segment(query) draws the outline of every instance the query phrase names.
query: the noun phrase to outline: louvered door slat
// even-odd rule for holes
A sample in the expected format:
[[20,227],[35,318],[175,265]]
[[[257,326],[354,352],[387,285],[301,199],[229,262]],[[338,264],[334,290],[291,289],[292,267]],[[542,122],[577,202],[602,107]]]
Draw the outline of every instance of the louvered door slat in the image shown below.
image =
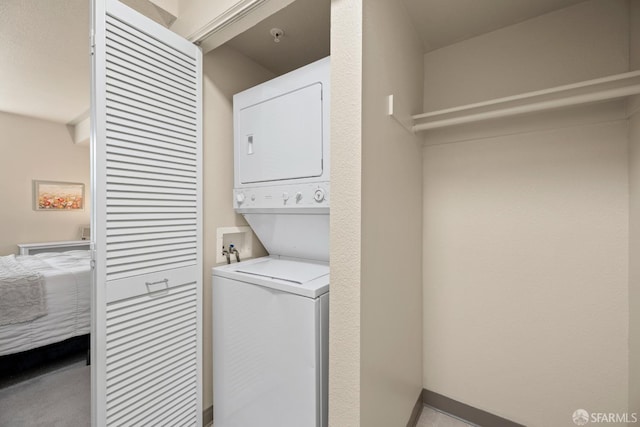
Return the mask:
[[[196,347],[196,283],[179,286],[163,298],[150,298],[146,295],[130,298],[110,304],[106,314],[108,327],[106,340],[107,354],[107,420],[115,425],[132,425],[143,420],[167,399],[174,398],[171,391],[180,384],[183,388],[192,385],[195,374],[195,358],[188,353],[193,353]],[[176,371],[185,371],[186,375],[176,378]],[[131,400],[133,394],[136,398]]]
[[123,221],[121,227],[117,227],[120,222],[114,221],[111,229],[108,230],[107,244],[120,243],[147,242],[156,239],[176,237],[196,237],[196,228],[189,224],[193,221],[188,219],[182,220],[171,219],[171,220],[154,221],[153,224],[159,224],[156,226],[138,226],[138,221]]
[[184,243],[179,243],[171,241],[165,244],[156,244],[152,246],[148,246],[133,248],[119,249],[113,249],[108,252],[108,259],[128,258],[140,255],[151,255],[159,253],[166,253],[178,249],[192,249],[194,245],[194,241],[192,241],[185,239]]
[[179,164],[171,163],[166,162],[166,165],[156,164],[158,165],[149,165],[149,161],[142,160],[136,163],[133,159],[126,159],[129,161],[123,161],[123,158],[109,155],[106,157],[110,161],[112,165],[109,170],[115,171],[119,170],[128,171],[135,167],[137,171],[150,173],[151,174],[165,174],[171,176],[182,177],[187,179],[187,182],[191,182],[196,178],[196,174],[191,170],[181,168]]
[[154,418],[149,419],[149,424],[146,426],[157,426],[162,424],[166,424],[167,426],[184,427],[192,425],[197,422],[189,414],[189,409],[185,407],[180,411],[172,411],[168,410],[164,411],[159,411]]
[[158,196],[149,198],[144,195],[140,195],[140,198],[135,198],[133,194],[129,197],[110,197],[108,200],[112,206],[153,206],[170,207],[174,206],[183,207],[188,207],[192,208],[197,206],[191,202],[188,198],[180,198],[176,196],[176,200],[173,198],[159,198]]
[[154,239],[137,240],[129,243],[115,243],[111,244],[109,250],[112,251],[128,250],[138,248],[161,247],[172,244],[195,244],[196,242],[195,236],[181,236],[170,238],[165,237],[167,236],[162,236],[162,238]]
[[[177,338],[173,339],[166,347],[150,347],[157,352],[162,351],[162,357],[160,358],[141,354],[138,359],[134,360],[137,364],[124,367],[136,371],[136,376],[123,376],[109,388],[108,398],[111,399],[111,395],[117,398],[128,389],[134,389],[139,382],[139,375],[143,374],[146,380],[150,380],[155,377],[162,377],[164,372],[171,370],[179,369],[180,362],[181,348],[187,347],[195,343],[195,335],[183,336],[176,332]],[[124,362],[131,358],[123,358]]]
[[[166,134],[158,130],[140,129],[136,127],[136,123],[131,123],[121,120],[113,120],[109,116],[109,131],[119,133],[126,136],[137,137],[148,142],[152,147],[159,143],[166,143],[158,145],[159,147],[173,149],[177,151],[182,151],[191,154],[195,154],[195,147],[191,140],[178,138]],[[113,141],[113,146],[118,146],[118,140]]]
[[128,90],[123,87],[115,87],[111,86],[106,92],[107,99],[121,99],[127,102],[135,103],[138,105],[142,105],[146,108],[160,109],[162,113],[178,119],[184,120],[187,122],[191,122],[191,115],[183,109],[172,105],[163,98],[159,96],[152,97],[147,95],[141,95],[139,90],[135,91]]
[[125,192],[115,191],[110,195],[109,199],[116,201],[121,200],[132,200],[143,201],[147,200],[151,201],[155,200],[178,201],[187,201],[191,200],[191,196],[177,193],[168,194],[162,193],[157,193],[134,191]]
[[[193,50],[194,55],[189,55],[180,50],[167,45],[164,41],[160,41],[157,37],[149,37],[148,33],[140,30],[135,27],[128,24],[122,20],[109,15],[106,19],[110,34],[119,34],[126,39],[129,44],[145,47],[150,52],[154,52],[166,59],[168,65],[178,70],[182,74],[189,75],[197,77],[196,55],[200,53],[196,50]],[[194,82],[198,79],[194,78]]]
[[162,71],[169,77],[184,82],[182,83],[190,84],[195,82],[195,77],[187,70],[178,68],[164,57],[152,49],[134,44],[130,45],[125,33],[121,32],[117,27],[113,26],[110,33],[108,34],[107,39],[110,43],[110,49],[116,50],[120,53],[125,54],[124,58],[135,58],[149,66]]
[[[124,346],[128,345],[135,340],[135,342],[140,341],[140,345],[144,348],[139,355],[141,357],[145,356],[142,352],[145,349],[157,349],[158,347],[154,346],[159,336],[170,342],[166,348],[166,355],[173,348],[172,345],[180,346],[191,341],[193,335],[183,336],[182,331],[183,327],[194,320],[190,317],[183,317],[178,320],[170,327],[165,327],[167,330],[160,330],[156,328],[150,328],[149,333],[153,336],[137,336],[129,340],[115,343],[111,345],[114,349],[111,358],[114,368],[118,362],[122,360],[130,360],[129,355],[125,352],[119,352],[118,346]],[[113,386],[111,390],[116,390],[120,387],[127,386],[128,382],[122,381]],[[159,340],[157,345],[163,345]],[[153,369],[160,366],[156,364]],[[154,360],[158,361],[160,360],[154,357]],[[135,381],[134,377],[131,381]]]
[[197,108],[190,102],[188,98],[174,94],[170,92],[164,93],[162,86],[158,84],[154,84],[150,81],[127,75],[125,70],[119,72],[111,67],[107,69],[107,82],[111,87],[118,88],[138,94],[147,96],[151,100],[161,101],[183,111],[186,114],[193,113]]
[[118,61],[124,66],[130,64],[153,73],[162,73],[163,78],[171,81],[174,86],[187,88],[194,83],[194,79],[186,74],[177,70],[173,67],[168,66],[163,58],[155,52],[136,46],[125,45],[125,40],[119,35],[114,32],[109,35],[108,40],[111,42],[108,48],[109,56],[109,60],[114,62]]
[[147,165],[145,161],[141,161],[137,165],[134,159],[130,159],[130,161],[125,163],[119,159],[115,159],[111,156],[107,155],[110,165],[108,169],[109,174],[115,176],[149,179],[159,175],[165,180],[189,183],[193,184],[196,174],[191,171],[181,169],[177,169],[178,165],[172,168],[165,167],[151,166]]
[[143,17],[116,0],[93,0],[95,38],[92,103],[94,183],[95,202],[92,223],[95,239],[96,319],[92,345],[95,349],[93,418],[96,426],[201,426],[201,355],[202,243],[201,158],[202,154],[201,95],[201,54],[199,49],[162,27]]
[[142,75],[162,83],[177,91],[184,91],[194,96],[192,82],[186,82],[176,78],[172,75],[158,69],[155,64],[151,64],[140,61],[136,58],[132,58],[128,56],[114,45],[108,48],[109,59],[107,63],[117,65],[134,73]]
[[168,137],[161,133],[147,133],[130,126],[119,126],[111,122],[108,132],[110,146],[136,149],[136,146],[132,144],[138,144],[149,147],[157,147],[160,149],[175,151],[179,153],[183,153],[182,156],[193,159],[195,155],[196,147],[190,142]]
[[[190,375],[175,384],[156,388],[146,392],[144,386],[137,388],[144,393],[143,396],[138,395],[135,400],[126,401],[119,407],[112,404],[110,408],[117,409],[113,411],[113,421],[119,425],[126,425],[135,426],[141,421],[146,419],[154,410],[158,410],[163,404],[166,395],[171,395],[175,401],[176,396],[180,396],[180,392],[186,389],[190,386],[188,379]],[[193,375],[194,368],[189,372]],[[171,373],[167,377],[171,378]]]
[[107,105],[113,113],[131,120],[143,121],[149,125],[155,126],[160,129],[166,129],[190,137],[194,137],[196,131],[193,125],[180,120],[177,120],[165,114],[161,114],[124,103],[107,99]]
[[143,186],[117,183],[107,186],[107,189],[113,193],[117,197],[123,197],[127,195],[134,195],[139,194],[143,197],[156,197],[181,196],[188,197],[195,193],[195,191],[186,189],[176,190],[166,189],[156,186]]
[[168,386],[167,385],[179,383],[180,379],[192,373],[193,367],[182,367],[174,371],[171,376],[155,375],[157,376],[148,376],[146,387],[142,389],[137,388],[135,384],[129,386],[129,388],[123,388],[118,391],[117,397],[111,399],[107,395],[107,401],[113,408],[126,406],[131,399],[135,399],[139,392],[146,392],[150,389],[156,389]]
[[118,184],[136,186],[144,187],[145,186],[159,188],[167,190],[176,190],[180,191],[185,190],[195,190],[195,186],[190,183],[184,183],[180,182],[156,179],[152,177],[146,179],[144,178],[131,178],[121,174],[111,174],[109,184]]
[[[138,392],[138,383],[136,377],[124,377],[119,380],[116,387],[112,387],[107,395],[107,402],[115,404],[119,402],[125,402],[129,400],[131,395]],[[156,384],[166,379],[171,380],[172,376],[163,375],[163,370],[167,367],[162,365],[151,366],[153,367],[144,373],[149,385]],[[173,375],[185,372],[191,370],[191,365],[181,366],[178,365]]]
[[180,104],[187,106],[189,111],[195,109],[195,105],[192,102],[192,95],[185,91],[167,85],[159,79],[149,75],[138,72],[132,69],[126,68],[114,62],[107,62],[108,77],[125,82],[141,89],[149,90],[157,94],[164,92],[166,97]]
[[170,259],[164,258],[160,258],[144,262],[140,262],[136,265],[115,266],[111,267],[107,277],[113,281],[137,275],[141,276],[147,274],[155,273],[159,270],[168,269],[177,269],[183,267],[188,267],[193,265],[193,256],[185,256],[178,258]]
[[150,120],[135,114],[131,114],[120,110],[109,109],[108,122],[116,126],[129,127],[134,127],[138,131],[148,132],[152,136],[158,135],[171,138],[179,143],[186,145],[193,143],[194,135],[190,132],[186,130],[177,128],[163,122]]
[[107,93],[107,100],[110,104],[123,106],[120,108],[128,108],[139,112],[144,115],[149,115],[152,117],[156,117],[178,126],[186,127],[190,129],[195,130],[197,124],[193,122],[183,115],[161,107],[157,107],[147,102],[141,102],[131,98],[132,97],[126,97],[113,93]]
[[143,88],[136,84],[136,82],[129,79],[123,79],[112,73],[107,76],[107,81],[110,85],[107,93],[125,93],[131,98],[139,100],[143,102],[159,106],[166,109],[167,114],[172,113],[188,116],[193,114],[193,108],[181,102],[176,101],[171,97],[164,97],[160,91],[150,90],[147,88]]
[[162,152],[148,150],[143,146],[140,145],[134,146],[127,144],[112,144],[109,145],[108,155],[119,155],[137,159],[143,159],[152,162],[152,161],[173,163],[175,165],[183,165],[189,167],[195,167],[196,163],[194,159],[186,156],[177,156],[175,152],[170,152],[168,153],[163,150]]
[[115,365],[117,369],[111,368],[109,372],[114,380],[112,385],[109,387],[107,395],[112,395],[117,396],[119,390],[126,386],[140,384],[139,377],[142,376],[146,379],[151,377],[165,374],[179,367],[181,362],[180,358],[184,349],[195,343],[195,336],[190,335],[182,337],[169,345],[166,349],[162,351],[161,356],[156,357],[147,355],[137,359],[133,358],[133,363],[128,364]]

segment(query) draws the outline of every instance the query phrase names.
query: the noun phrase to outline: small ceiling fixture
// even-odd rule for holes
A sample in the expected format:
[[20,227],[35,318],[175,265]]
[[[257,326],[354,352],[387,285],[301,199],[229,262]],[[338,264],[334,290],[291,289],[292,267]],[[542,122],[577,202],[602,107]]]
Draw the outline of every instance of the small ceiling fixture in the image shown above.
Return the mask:
[[275,37],[274,38],[274,42],[276,43],[279,43],[281,38],[284,36],[284,30],[283,30],[279,28],[272,28],[270,31],[271,36]]

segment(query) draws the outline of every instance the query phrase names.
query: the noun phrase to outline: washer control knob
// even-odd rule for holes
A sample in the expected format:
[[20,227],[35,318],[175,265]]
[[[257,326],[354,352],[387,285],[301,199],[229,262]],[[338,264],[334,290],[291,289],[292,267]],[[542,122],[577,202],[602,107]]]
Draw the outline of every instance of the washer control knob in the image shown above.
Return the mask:
[[236,196],[236,200],[238,203],[239,204],[243,203],[245,200],[245,195],[242,193],[238,193]]
[[251,195],[251,200],[254,201],[256,200],[256,195],[254,194]]
[[314,200],[318,203],[323,201],[325,197],[325,193],[323,189],[319,188],[315,190],[314,195]]
[[301,192],[297,192],[295,197],[296,201],[296,202],[300,202],[302,200],[302,196],[303,197]]
[[283,192],[282,197],[285,202],[289,199],[289,194],[287,192]]

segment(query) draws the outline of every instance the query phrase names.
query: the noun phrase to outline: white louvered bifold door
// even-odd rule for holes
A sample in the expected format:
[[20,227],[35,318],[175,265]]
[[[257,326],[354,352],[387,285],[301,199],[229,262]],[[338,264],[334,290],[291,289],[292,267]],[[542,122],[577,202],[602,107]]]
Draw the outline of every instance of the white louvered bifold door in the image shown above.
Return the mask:
[[201,169],[201,52],[197,47],[115,0],[93,0],[92,132],[92,227],[95,282],[92,339],[92,414],[94,426],[202,426],[201,383],[202,270]]

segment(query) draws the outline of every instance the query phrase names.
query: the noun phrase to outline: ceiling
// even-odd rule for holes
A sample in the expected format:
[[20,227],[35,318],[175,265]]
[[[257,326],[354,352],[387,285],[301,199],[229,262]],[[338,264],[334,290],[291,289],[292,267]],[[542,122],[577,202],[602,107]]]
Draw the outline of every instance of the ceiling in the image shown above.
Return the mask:
[[89,53],[89,1],[85,0],[0,0],[0,51],[2,59],[0,63],[0,111],[30,116],[63,123],[70,122],[87,111],[89,104],[90,60]]
[[[330,54],[330,0],[297,0],[228,42],[227,45],[236,49],[276,74],[280,75],[327,56]],[[271,28],[279,28],[285,31],[279,43],[274,43],[274,38],[270,34]]]
[[[86,116],[89,104],[89,82],[90,68],[88,40],[89,26],[89,0],[0,0],[0,111],[36,117],[61,123],[69,123]],[[227,43],[277,74],[282,74],[329,54],[330,0],[298,0]],[[422,39],[425,51],[432,50],[578,3],[585,0],[404,0],[405,5]],[[139,3],[138,10],[151,10],[153,19],[167,25],[173,17],[148,7],[149,0],[125,0],[130,4]],[[280,43],[274,43],[269,31],[273,27],[282,28],[286,32]]]
[[[73,123],[87,116],[90,101],[89,0],[0,0],[0,83],[0,111],[24,115],[66,124]],[[146,0],[124,0],[123,2],[156,21],[166,26],[173,22],[174,17]]]

